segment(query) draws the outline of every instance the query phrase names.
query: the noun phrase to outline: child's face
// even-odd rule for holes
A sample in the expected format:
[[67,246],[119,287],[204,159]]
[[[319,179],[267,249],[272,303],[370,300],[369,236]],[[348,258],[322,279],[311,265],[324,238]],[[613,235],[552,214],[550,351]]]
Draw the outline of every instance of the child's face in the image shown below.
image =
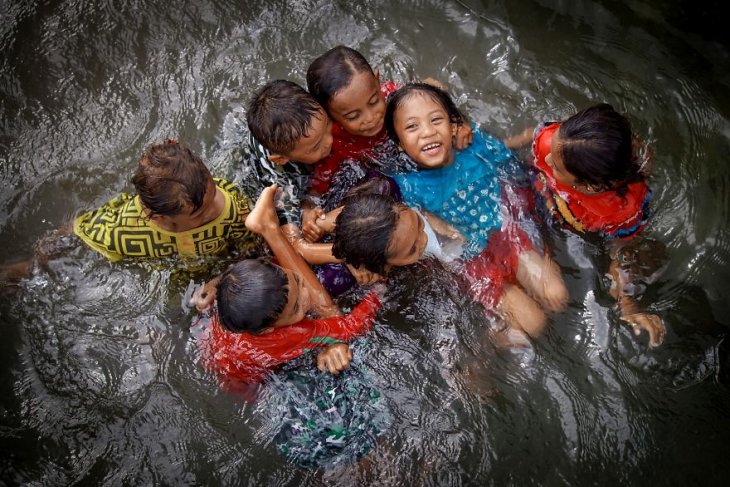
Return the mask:
[[328,110],[332,118],[343,126],[348,133],[355,135],[370,137],[376,136],[384,127],[385,100],[380,91],[380,85],[378,77],[370,72],[364,71],[355,73],[349,84],[334,95],[329,103]]
[[577,180],[566,168],[561,155],[562,147],[562,142],[559,136],[559,132],[556,131],[552,138],[551,145],[551,151],[545,158],[545,162],[553,171],[555,179],[560,183],[567,186],[573,186],[577,184]]
[[301,277],[297,272],[286,269],[283,269],[288,279],[288,298],[287,303],[276,321],[273,325],[275,327],[293,324],[302,320],[307,312],[311,309],[312,305],[309,289],[304,283]]
[[401,106],[394,112],[394,127],[400,142],[400,148],[421,167],[431,169],[445,166],[453,162],[454,153],[453,146],[453,138],[456,133],[457,125],[450,122],[448,114],[444,107],[429,96],[419,92],[415,92],[403,100]]
[[387,264],[390,266],[404,266],[412,264],[416,262],[423,256],[428,242],[428,238],[424,230],[424,223],[420,216],[412,209],[408,208],[400,212],[397,224],[388,247],[388,255]]
[[322,109],[313,119],[307,135],[301,137],[296,143],[292,151],[287,156],[290,160],[309,165],[317,163],[324,158],[330,153],[333,141],[332,134],[332,123],[329,117]]

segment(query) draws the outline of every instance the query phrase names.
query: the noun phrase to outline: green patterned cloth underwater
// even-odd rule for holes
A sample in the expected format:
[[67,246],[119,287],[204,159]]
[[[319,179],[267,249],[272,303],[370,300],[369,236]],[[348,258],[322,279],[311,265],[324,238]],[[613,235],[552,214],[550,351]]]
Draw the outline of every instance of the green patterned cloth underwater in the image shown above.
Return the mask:
[[319,371],[312,363],[311,356],[304,358],[306,365],[299,359],[290,363],[280,372],[272,376],[259,405],[271,420],[276,448],[289,461],[306,468],[330,468],[351,464],[371,452],[378,438],[390,424],[390,416],[380,392],[371,385],[371,380],[356,352],[350,367],[337,376]]

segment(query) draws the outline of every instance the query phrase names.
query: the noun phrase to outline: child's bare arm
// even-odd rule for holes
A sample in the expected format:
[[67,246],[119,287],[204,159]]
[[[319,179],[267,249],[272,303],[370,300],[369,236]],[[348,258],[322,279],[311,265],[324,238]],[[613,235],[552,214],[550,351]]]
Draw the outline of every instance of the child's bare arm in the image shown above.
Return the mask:
[[332,243],[312,243],[304,239],[298,227],[292,223],[281,226],[281,230],[294,250],[308,263],[314,265],[329,263],[338,263],[341,261],[333,256],[332,252]]
[[[326,290],[321,284],[312,270],[299,253],[295,250],[279,225],[275,210],[274,198],[276,194],[277,186],[273,185],[264,189],[252,210],[246,219],[246,226],[249,230],[262,236],[273,252],[282,267],[298,272],[310,290],[315,305],[318,309],[320,316],[325,317],[339,315],[339,311]],[[313,245],[325,245],[323,244],[309,244]]]
[[524,131],[517,135],[510,137],[504,139],[504,143],[507,148],[514,150],[524,147],[528,145],[532,142],[535,127],[531,127],[524,130]]
[[0,265],[0,286],[7,285],[16,285],[23,279],[30,277],[34,264],[37,263],[42,267],[59,252],[59,246],[60,238],[73,234],[73,224],[69,222],[49,233],[48,233],[37,242],[34,246],[33,256],[23,261],[11,264],[4,264]]
[[422,213],[435,232],[452,240],[459,240],[465,243],[465,239],[457,229],[442,219],[430,213],[423,211]]
[[640,334],[641,330],[645,330],[649,336],[649,344],[651,348],[661,345],[664,339],[666,331],[665,325],[660,317],[655,314],[649,313],[642,309],[637,301],[626,293],[626,285],[632,281],[631,268],[622,267],[618,261],[617,250],[613,249],[611,257],[612,259],[609,269],[609,275],[611,279],[611,284],[610,293],[618,302],[621,319],[632,327],[636,335]]

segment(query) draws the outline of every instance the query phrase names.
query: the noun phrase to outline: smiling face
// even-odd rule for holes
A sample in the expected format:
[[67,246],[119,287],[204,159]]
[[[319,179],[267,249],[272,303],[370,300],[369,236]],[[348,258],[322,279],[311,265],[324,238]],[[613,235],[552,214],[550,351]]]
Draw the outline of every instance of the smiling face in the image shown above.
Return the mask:
[[309,165],[315,164],[330,154],[333,140],[332,133],[332,123],[328,115],[322,109],[313,118],[307,134],[299,138],[292,149],[282,161],[274,160],[274,162],[284,164],[290,160]]
[[557,130],[551,139],[551,151],[545,158],[545,163],[552,169],[555,180],[564,185],[572,187],[578,184],[578,181],[575,176],[566,169],[563,159],[561,155],[562,149],[562,142],[559,136],[559,132]]
[[394,113],[393,125],[399,140],[400,148],[422,168],[436,168],[445,166],[453,162],[454,155],[453,140],[458,126],[451,122],[446,109],[439,103],[431,97],[423,92],[415,91],[402,101]]
[[418,261],[423,255],[427,246],[428,238],[424,230],[424,223],[422,218],[413,210],[409,208],[405,208],[399,212],[398,220],[387,249],[388,256],[387,261],[387,265],[392,267],[409,265]]
[[312,307],[311,296],[308,289],[297,272],[285,269],[282,269],[286,275],[288,280],[288,290],[287,303],[277,319],[272,326],[276,327],[288,325],[301,321]]
[[380,90],[378,77],[369,71],[359,71],[354,74],[349,84],[337,92],[331,99],[328,105],[328,110],[332,118],[341,125],[350,134],[368,137],[372,137],[378,134],[384,127],[385,100]]

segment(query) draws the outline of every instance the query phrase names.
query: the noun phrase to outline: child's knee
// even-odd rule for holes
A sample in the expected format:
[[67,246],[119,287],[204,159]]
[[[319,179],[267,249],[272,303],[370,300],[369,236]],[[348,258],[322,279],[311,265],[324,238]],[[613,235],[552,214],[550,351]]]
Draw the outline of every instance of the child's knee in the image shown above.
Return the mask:
[[511,285],[506,288],[498,304],[498,311],[505,319],[511,327],[522,330],[530,336],[534,338],[538,337],[543,331],[548,319],[538,303],[517,286]]
[[569,295],[559,267],[551,258],[531,250],[520,253],[517,277],[519,282],[548,310],[552,312],[558,312],[564,310],[567,305]]

